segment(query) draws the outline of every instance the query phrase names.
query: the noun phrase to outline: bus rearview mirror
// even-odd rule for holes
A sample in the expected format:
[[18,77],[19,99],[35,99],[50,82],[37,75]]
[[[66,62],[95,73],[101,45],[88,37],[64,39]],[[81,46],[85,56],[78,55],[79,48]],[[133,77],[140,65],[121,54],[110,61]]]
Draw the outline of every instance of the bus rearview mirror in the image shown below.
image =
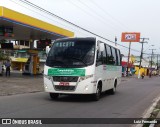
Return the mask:
[[46,46],[46,54],[48,57],[49,50],[50,52],[50,47],[48,46]]
[[98,49],[100,52],[104,51],[104,47],[105,49],[104,44],[105,43],[99,43],[98,48]]

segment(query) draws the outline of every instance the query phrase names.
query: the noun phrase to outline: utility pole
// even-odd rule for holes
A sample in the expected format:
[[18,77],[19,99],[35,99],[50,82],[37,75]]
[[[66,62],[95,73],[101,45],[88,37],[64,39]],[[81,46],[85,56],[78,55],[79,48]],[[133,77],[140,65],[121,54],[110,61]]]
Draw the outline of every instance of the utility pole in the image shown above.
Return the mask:
[[157,54],[157,69],[158,71],[158,67],[159,65],[158,60],[159,54]]
[[143,44],[145,43],[149,43],[144,41],[147,40],[149,40],[149,38],[139,38],[143,40],[140,42],[142,45],[141,51],[140,60],[139,69],[138,78],[140,78],[140,76],[141,72],[140,72],[142,60],[143,58]]
[[150,49],[148,50],[152,50],[151,59],[151,68],[152,70],[152,65],[153,57],[152,59],[153,55],[153,50],[157,50],[155,49]]
[[115,46],[117,46],[117,37],[115,35]]
[[128,76],[129,63],[130,53],[131,46],[131,42],[129,42],[129,48],[128,57],[127,68],[127,72],[126,76]]

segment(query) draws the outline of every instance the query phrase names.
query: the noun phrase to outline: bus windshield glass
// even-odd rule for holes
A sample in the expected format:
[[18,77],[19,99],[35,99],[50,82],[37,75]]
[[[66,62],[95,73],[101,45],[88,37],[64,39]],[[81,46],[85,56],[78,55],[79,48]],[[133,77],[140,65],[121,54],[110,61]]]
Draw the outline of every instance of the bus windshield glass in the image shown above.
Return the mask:
[[95,39],[68,39],[64,40],[61,40],[55,41],[51,48],[50,52],[49,53],[46,61],[46,65],[50,67],[60,67],[58,68],[65,67],[72,67],[74,68],[79,67],[83,67],[91,65],[94,63],[95,45]]

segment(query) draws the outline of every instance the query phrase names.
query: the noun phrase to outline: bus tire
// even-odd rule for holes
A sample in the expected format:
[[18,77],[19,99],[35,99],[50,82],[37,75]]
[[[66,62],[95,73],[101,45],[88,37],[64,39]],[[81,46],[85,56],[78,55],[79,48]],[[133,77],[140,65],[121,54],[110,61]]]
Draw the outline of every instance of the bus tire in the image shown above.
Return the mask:
[[98,101],[100,99],[102,87],[100,84],[97,86],[96,92],[97,93],[93,94],[93,99],[94,101]]
[[48,93],[50,94],[50,98],[52,99],[56,99],[60,96],[59,95],[58,93]]
[[117,79],[114,83],[114,87],[110,90],[110,94],[114,95],[116,91],[117,83]]

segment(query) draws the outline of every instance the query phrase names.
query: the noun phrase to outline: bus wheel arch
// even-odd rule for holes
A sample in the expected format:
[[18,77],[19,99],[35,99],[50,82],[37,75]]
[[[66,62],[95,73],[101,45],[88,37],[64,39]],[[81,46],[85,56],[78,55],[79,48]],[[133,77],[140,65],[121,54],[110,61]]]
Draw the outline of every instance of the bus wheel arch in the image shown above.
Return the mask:
[[113,87],[110,91],[111,94],[114,95],[116,91],[117,85],[117,77],[114,81],[114,83]]
[[103,81],[99,80],[96,87],[96,91],[94,95],[93,93],[93,99],[94,101],[98,101],[100,98],[102,90],[102,82]]

